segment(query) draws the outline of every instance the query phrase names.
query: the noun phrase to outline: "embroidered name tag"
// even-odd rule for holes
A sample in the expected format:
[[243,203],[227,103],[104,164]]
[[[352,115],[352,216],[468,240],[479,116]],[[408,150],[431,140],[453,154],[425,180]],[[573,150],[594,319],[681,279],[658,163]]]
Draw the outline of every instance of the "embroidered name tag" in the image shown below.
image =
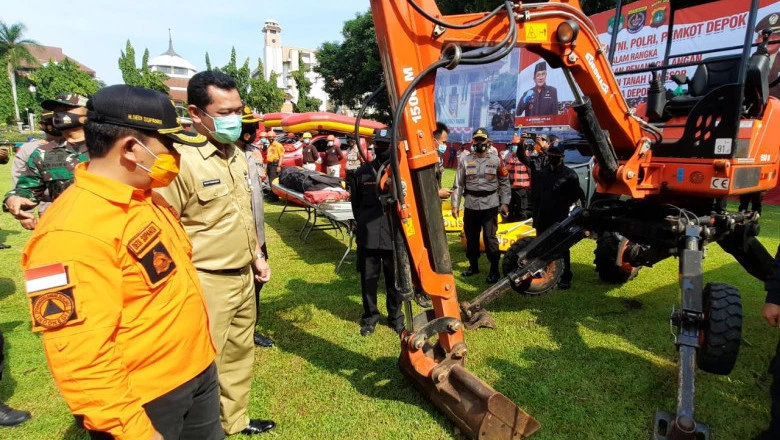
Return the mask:
[[130,241],[128,247],[130,251],[134,256],[139,257],[144,252],[160,233],[159,227],[153,223],[150,223],[140,232],[133,237]]
[[206,180],[202,181],[202,186],[205,187],[216,185],[221,183],[221,180],[219,179],[209,179],[211,180]]

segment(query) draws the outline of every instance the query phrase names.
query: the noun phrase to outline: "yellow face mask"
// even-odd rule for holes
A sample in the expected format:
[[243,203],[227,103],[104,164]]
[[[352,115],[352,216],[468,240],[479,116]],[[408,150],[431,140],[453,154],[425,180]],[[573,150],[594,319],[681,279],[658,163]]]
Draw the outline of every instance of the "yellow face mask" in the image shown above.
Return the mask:
[[138,162],[137,166],[146,171],[148,175],[152,180],[151,187],[154,188],[166,187],[175,179],[179,172],[179,162],[180,156],[177,154],[166,153],[154,154],[149,148],[136,139],[134,140],[156,159],[151,168],[147,168]]

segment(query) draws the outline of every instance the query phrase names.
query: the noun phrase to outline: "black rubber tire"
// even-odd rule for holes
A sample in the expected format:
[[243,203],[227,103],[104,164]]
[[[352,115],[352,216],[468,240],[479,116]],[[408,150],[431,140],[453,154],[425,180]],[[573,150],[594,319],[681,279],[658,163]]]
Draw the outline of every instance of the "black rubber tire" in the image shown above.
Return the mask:
[[[541,274],[525,281],[521,286],[513,286],[514,290],[520,293],[533,296],[541,295],[555,288],[563,273],[563,259],[556,259],[548,264]],[[531,237],[525,237],[512,244],[509,249],[505,252],[502,263],[503,274],[506,276],[518,267],[518,253],[530,243],[535,238]]]
[[636,277],[639,271],[639,267],[631,267],[630,271],[627,268],[616,265],[615,262],[622,237],[618,234],[613,232],[607,232],[599,235],[596,248],[594,252],[595,257],[594,261],[595,265],[595,269],[598,273],[601,281],[612,284],[623,284],[631,280]]
[[705,287],[703,293],[704,324],[699,337],[700,347],[697,352],[697,364],[700,370],[719,375],[729,375],[737,361],[741,340],[741,333],[743,316],[741,298],[738,289],[728,284],[722,283],[708,283]]

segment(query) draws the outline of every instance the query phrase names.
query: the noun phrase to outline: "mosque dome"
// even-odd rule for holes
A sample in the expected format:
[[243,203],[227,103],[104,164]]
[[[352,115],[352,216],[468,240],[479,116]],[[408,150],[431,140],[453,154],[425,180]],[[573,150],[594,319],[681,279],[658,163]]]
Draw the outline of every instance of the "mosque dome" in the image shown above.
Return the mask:
[[191,78],[197,71],[194,65],[190,62],[176,53],[173,47],[172,41],[169,37],[169,47],[166,52],[154,58],[149,61],[149,68],[153,71],[159,71],[171,77]]

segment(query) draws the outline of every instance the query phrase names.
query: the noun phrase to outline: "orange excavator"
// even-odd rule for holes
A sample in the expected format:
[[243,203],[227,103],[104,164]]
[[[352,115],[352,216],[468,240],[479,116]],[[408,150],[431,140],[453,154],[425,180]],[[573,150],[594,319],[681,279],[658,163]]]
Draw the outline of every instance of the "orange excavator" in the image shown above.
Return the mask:
[[[670,60],[689,54],[670,55],[671,37],[662,63],[645,70],[651,72],[646,113],[640,118],[621,95],[607,52],[589,18],[583,13],[578,0],[551,0],[534,3],[507,1],[489,13],[442,16],[434,0],[370,0],[388,93],[393,109],[391,160],[379,182],[391,221],[403,238],[395,243],[397,284],[405,303],[407,331],[401,335],[400,367],[405,375],[471,439],[509,439],[531,437],[540,427],[539,422],[465,368],[464,326],[492,321],[482,306],[510,288],[523,293],[536,276],[559,257],[561,252],[592,233],[624,236],[615,249],[615,266],[645,267],[669,257],[678,257],[681,301],[669,320],[677,328],[675,343],[679,353],[678,400],[675,414],[659,411],[655,416],[653,439],[708,439],[710,428],[694,419],[695,368],[717,374],[728,374],[735,364],[740,342],[742,312],[739,291],[723,282],[704,285],[702,271],[705,244],[717,242],[755,277],[765,279],[772,257],[755,238],[759,231],[757,214],[728,212],[723,201],[729,196],[767,190],[777,185],[780,100],[769,96],[771,28],[753,43],[759,0],[750,0],[744,43],[723,50],[739,54],[701,59],[693,78],[673,77],[674,81],[688,86],[688,95],[676,96],[665,88],[668,67],[683,65]],[[569,217],[512,253],[504,278],[470,303],[459,304],[440,208],[435,171],[437,155],[432,134],[435,127],[434,88],[436,70],[493,62],[507,55],[517,46],[539,55],[553,68],[561,69],[573,91],[573,126],[583,134],[576,147],[595,158],[594,176],[601,199],[584,209],[575,209]],[[433,309],[413,317],[410,301],[419,290],[432,296]],[[670,0],[670,36],[676,11],[716,0]]]

